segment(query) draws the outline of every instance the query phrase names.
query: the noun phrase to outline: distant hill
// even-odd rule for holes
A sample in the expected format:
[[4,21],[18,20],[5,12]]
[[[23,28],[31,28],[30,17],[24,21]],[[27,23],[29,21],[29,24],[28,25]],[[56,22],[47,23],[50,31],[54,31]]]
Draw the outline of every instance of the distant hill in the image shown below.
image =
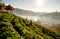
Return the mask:
[[20,15],[31,16],[36,16],[46,13],[44,12],[35,12],[27,10],[16,8],[15,9],[13,12],[15,14]]
[[14,12],[15,14],[24,15],[30,15],[30,16],[34,14],[35,12],[30,11],[21,9],[15,8]]
[[45,28],[40,25],[39,25],[34,22],[32,22],[32,26],[30,26],[30,20],[29,20],[22,18],[10,13],[1,13],[0,11],[0,39],[60,39],[60,33],[58,33],[56,32]]
[[54,12],[52,13],[47,13],[40,15],[43,16],[53,17],[56,16],[54,17],[59,16],[60,16],[60,12],[56,12],[58,13]]
[[[53,24],[60,24],[59,20],[60,22],[60,12],[56,12],[58,13],[54,12],[52,13],[46,13],[38,16],[44,19],[45,21],[45,18],[47,23],[47,21],[50,22]],[[49,20],[50,20],[51,21],[49,21]]]

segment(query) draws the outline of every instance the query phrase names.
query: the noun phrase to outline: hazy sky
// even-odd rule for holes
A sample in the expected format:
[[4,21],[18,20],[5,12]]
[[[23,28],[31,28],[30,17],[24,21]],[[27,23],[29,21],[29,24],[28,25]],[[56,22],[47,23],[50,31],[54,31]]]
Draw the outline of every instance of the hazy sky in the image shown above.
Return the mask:
[[29,10],[35,11],[36,13],[36,11],[43,12],[52,12],[53,10],[53,12],[57,10],[58,11],[60,11],[60,0],[3,0],[4,3],[13,5],[18,8]]

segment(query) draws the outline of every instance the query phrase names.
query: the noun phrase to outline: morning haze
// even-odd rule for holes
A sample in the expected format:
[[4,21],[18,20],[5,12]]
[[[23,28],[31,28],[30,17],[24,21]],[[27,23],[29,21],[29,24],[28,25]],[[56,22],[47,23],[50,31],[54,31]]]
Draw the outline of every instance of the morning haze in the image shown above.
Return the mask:
[[4,3],[13,5],[17,8],[28,10],[29,10],[37,12],[52,12],[56,11],[56,10],[60,12],[60,0],[3,0]]

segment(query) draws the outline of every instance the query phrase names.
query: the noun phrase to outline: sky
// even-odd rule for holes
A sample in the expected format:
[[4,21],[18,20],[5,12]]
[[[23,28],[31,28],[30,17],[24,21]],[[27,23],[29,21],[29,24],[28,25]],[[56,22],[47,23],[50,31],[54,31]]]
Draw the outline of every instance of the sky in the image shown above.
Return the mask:
[[36,12],[55,12],[56,10],[60,12],[60,0],[2,0],[4,3],[12,5],[17,8],[28,10],[30,10]]

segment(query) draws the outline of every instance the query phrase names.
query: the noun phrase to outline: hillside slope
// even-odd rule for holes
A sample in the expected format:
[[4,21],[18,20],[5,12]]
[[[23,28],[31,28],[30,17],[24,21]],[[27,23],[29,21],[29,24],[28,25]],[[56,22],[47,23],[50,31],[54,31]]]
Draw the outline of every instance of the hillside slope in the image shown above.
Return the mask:
[[42,27],[33,22],[32,24],[34,25],[31,26],[29,25],[30,21],[22,18],[14,15],[15,14],[7,13],[0,13],[0,39],[60,39],[60,33],[57,33],[55,32]]

